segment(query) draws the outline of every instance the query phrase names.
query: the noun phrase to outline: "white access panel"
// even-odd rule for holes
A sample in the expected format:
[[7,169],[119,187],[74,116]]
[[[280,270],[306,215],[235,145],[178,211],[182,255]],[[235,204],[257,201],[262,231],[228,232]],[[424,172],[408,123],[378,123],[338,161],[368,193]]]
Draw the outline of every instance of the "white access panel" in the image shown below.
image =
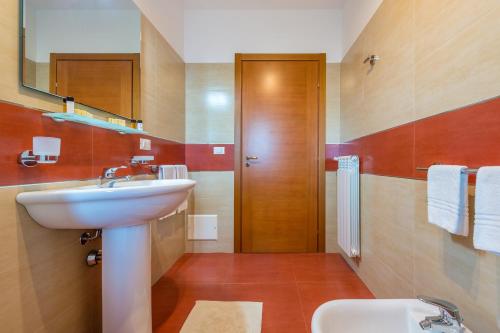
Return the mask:
[[187,236],[188,240],[217,240],[218,235],[217,224],[217,215],[188,215],[188,227]]

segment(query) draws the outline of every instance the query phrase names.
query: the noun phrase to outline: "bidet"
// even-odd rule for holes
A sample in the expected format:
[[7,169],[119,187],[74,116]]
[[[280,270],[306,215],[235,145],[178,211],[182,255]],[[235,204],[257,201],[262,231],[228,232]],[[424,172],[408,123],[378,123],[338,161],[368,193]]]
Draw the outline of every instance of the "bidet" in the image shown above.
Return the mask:
[[[312,333],[360,333],[373,332],[396,333],[417,333],[431,332],[422,328],[420,324],[427,317],[438,318],[440,315],[440,308],[447,307],[450,312],[454,312],[451,306],[435,299],[429,301],[439,301],[439,306],[428,304],[416,299],[340,299],[327,302],[318,307],[314,313],[311,324],[311,329]],[[445,327],[433,327],[432,332],[458,332],[451,326],[445,328],[451,330],[441,330]],[[460,332],[467,333],[473,333],[462,325]]]

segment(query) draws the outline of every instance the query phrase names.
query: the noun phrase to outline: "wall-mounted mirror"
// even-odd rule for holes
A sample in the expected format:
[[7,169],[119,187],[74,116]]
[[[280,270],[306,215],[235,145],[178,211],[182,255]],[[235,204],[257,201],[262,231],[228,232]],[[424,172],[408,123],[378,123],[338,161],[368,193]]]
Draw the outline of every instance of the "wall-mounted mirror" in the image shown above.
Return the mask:
[[22,82],[23,86],[61,97],[73,96],[78,103],[130,119],[138,119],[140,110],[140,55],[141,13],[132,0],[22,0]]

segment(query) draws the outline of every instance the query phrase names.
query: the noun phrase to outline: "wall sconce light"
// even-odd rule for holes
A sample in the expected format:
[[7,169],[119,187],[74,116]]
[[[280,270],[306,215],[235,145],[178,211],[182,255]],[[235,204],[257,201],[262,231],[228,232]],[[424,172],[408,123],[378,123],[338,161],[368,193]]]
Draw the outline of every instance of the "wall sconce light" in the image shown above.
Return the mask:
[[53,164],[57,162],[60,155],[61,140],[60,138],[46,137],[33,137],[32,150],[26,150],[22,152],[19,156],[18,162],[22,165],[26,167],[33,167],[39,164]]

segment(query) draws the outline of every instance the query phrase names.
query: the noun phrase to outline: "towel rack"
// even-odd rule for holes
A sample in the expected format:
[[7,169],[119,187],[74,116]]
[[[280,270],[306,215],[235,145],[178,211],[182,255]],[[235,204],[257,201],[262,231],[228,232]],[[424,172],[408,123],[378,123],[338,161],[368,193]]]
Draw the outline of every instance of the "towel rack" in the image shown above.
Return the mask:
[[[478,170],[479,169],[473,168],[467,168],[462,171],[462,173],[473,174],[477,174]],[[428,171],[429,169],[430,168],[421,167],[417,167],[416,170],[419,171]]]

